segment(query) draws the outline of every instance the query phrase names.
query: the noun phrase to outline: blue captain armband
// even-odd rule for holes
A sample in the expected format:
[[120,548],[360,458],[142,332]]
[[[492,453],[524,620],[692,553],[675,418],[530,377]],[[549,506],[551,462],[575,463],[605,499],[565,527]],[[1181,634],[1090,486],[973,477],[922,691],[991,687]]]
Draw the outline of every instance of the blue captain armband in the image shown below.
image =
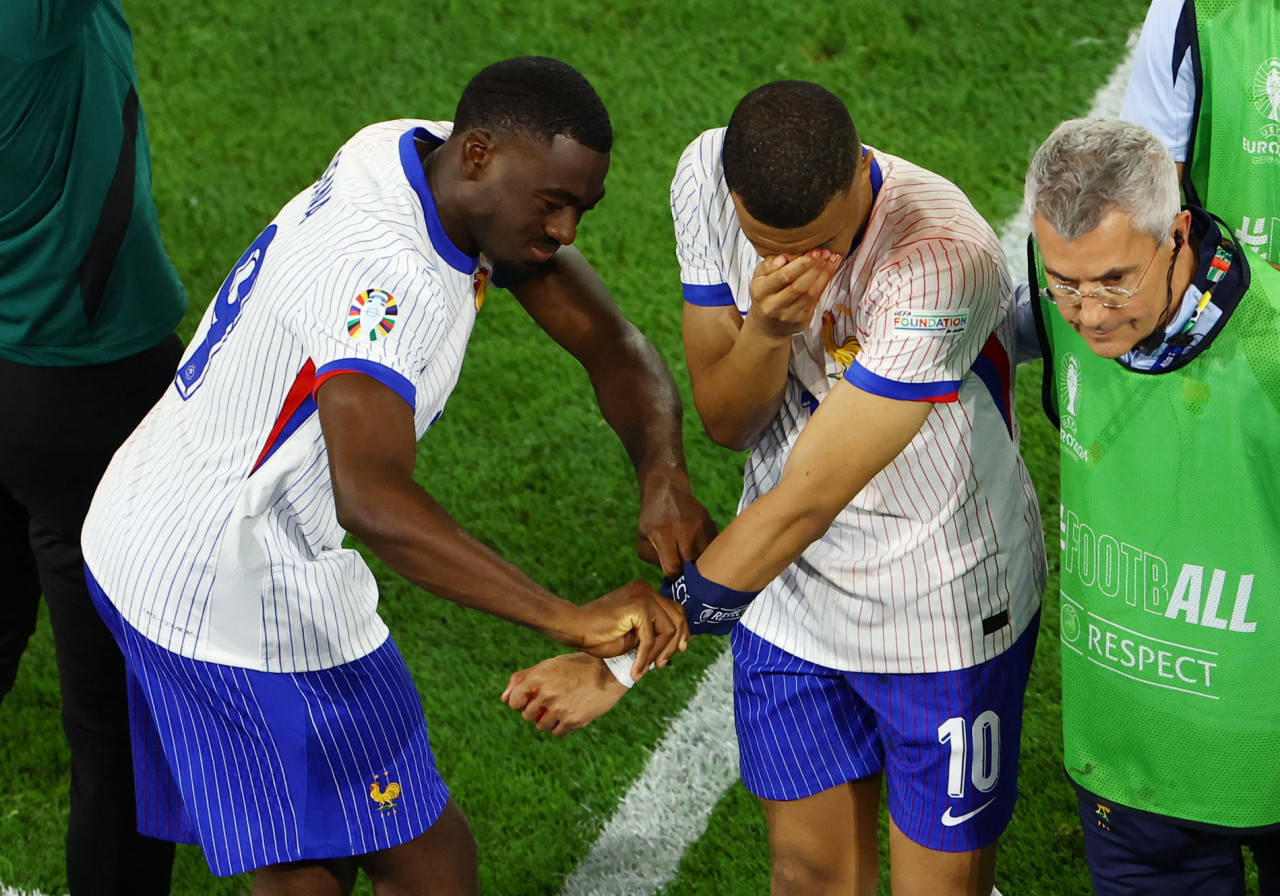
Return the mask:
[[760,591],[743,591],[735,590],[706,579],[692,561],[685,564],[683,574],[672,583],[664,582],[662,593],[683,606],[691,634],[703,634],[722,635],[728,634]]

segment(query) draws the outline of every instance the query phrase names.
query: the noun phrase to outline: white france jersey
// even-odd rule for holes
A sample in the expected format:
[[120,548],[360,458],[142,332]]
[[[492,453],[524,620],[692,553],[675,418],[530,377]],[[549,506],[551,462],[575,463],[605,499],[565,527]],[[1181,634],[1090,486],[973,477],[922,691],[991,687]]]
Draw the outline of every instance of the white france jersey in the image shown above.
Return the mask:
[[[1045,581],[1045,555],[1038,507],[1027,470],[1018,453],[1019,432],[1013,405],[1013,369],[1008,350],[1015,336],[1011,285],[997,238],[960,190],[944,179],[901,159],[875,152],[871,180],[876,195],[865,230],[822,296],[809,329],[793,339],[788,383],[780,412],[748,456],[741,509],[777,484],[790,451],[816,406],[842,377],[877,396],[936,402],[920,433],[839,515],[825,534],[763,590],[742,619],[749,630],[796,656],[832,668],[868,672],[911,673],[956,670],[987,660],[1009,648],[1036,614]],[[686,301],[699,305],[734,305],[743,316],[750,308],[749,280],[761,259],[740,228],[721,167],[723,128],[702,133],[684,152],[672,185],[671,200]]]
[[396,391],[412,407],[419,438],[439,416],[458,376],[488,270],[450,243],[440,223],[414,142],[440,143],[452,129],[448,122],[396,121],[369,126],[343,146],[318,181],[287,204],[234,265],[195,334],[171,387],[114,457],[96,493],[82,533],[86,563],[122,615],[149,640],[186,657],[264,671],[315,671],[360,658],[382,644],[389,631],[378,616],[376,580],[357,551],[344,548],[314,394],[326,378],[351,371],[370,376]]
[[1186,0],[1154,0],[1147,13],[1135,52],[1133,67],[1120,115],[1122,119],[1144,126],[1164,144],[1177,162],[1185,162],[1195,113],[1197,88],[1191,53],[1196,27],[1194,12]]

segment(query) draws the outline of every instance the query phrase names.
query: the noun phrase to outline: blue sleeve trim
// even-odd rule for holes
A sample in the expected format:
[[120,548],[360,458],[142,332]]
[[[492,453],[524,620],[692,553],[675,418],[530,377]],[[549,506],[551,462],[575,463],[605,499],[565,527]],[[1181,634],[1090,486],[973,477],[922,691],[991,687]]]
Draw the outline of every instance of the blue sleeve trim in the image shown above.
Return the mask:
[[886,378],[865,369],[856,360],[845,370],[844,379],[866,392],[892,399],[916,401],[953,401],[958,398],[959,380],[930,383],[904,383]]
[[331,376],[351,372],[361,373],[371,377],[396,392],[412,408],[416,410],[416,387],[410,380],[391,368],[378,362],[362,359],[342,359],[322,365],[316,372],[316,387]]
[[704,307],[714,307],[736,305],[732,292],[727,284],[699,285],[686,283],[682,284],[684,300],[689,304]]

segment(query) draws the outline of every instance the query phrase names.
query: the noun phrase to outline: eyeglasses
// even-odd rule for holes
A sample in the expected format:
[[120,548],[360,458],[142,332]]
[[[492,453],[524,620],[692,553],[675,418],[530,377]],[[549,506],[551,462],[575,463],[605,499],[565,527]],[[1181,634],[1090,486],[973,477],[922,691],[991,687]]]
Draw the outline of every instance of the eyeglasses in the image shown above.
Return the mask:
[[1163,239],[1156,248],[1132,290],[1116,286],[1100,286],[1087,293],[1082,292],[1076,288],[1065,284],[1056,284],[1041,288],[1040,292],[1043,298],[1060,306],[1072,308],[1079,307],[1087,297],[1102,307],[1112,309],[1124,307],[1130,302],[1137,291],[1164,243]]

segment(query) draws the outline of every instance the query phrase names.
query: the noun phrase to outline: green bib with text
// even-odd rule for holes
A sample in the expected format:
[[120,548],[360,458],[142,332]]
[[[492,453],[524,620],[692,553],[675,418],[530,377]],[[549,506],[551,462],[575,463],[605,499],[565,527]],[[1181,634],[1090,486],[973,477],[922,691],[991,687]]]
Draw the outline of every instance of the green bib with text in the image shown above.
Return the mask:
[[1065,764],[1071,777],[1088,790],[1124,805],[1172,817],[1240,829],[1280,824],[1280,273],[1255,263],[1253,284],[1212,344],[1180,370],[1157,374],[1136,372],[1093,354],[1052,305],[1040,299],[1050,342],[1061,443],[1061,630]]
[[1280,262],[1280,4],[1234,0],[1195,0],[1198,40],[1197,69],[1199,108],[1188,153],[1189,203],[1212,209],[1232,227],[1239,241],[1272,263]]

